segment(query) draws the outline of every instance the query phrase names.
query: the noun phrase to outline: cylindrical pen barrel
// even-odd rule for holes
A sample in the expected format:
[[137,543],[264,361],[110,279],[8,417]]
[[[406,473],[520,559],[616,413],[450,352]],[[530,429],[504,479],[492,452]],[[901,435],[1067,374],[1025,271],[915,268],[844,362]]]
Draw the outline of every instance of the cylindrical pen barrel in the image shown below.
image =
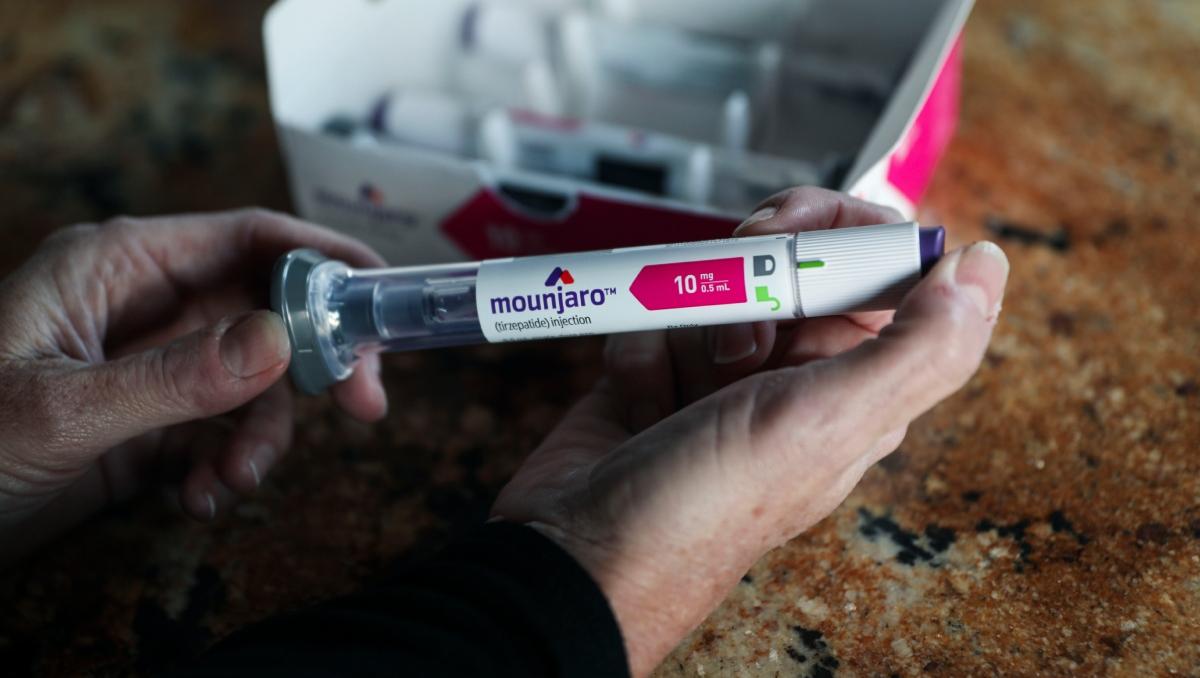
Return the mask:
[[885,225],[568,254],[525,257],[435,266],[356,270],[306,249],[288,254],[278,264],[272,292],[273,307],[282,315],[293,343],[292,375],[302,389],[314,393],[348,376],[358,355],[368,351],[404,351],[460,345],[798,318],[895,307],[942,253],[942,229],[921,229],[914,223]]

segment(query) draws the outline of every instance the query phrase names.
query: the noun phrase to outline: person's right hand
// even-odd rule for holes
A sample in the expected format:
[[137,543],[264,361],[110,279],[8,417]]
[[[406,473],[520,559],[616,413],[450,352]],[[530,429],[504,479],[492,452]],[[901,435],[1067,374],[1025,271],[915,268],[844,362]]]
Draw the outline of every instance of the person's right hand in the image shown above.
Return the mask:
[[[986,241],[948,254],[907,297],[895,315],[881,313],[718,328],[710,344],[696,329],[610,337],[608,376],[578,404],[522,466],[493,506],[494,517],[531,524],[574,556],[602,588],[620,624],[634,675],[645,675],[692,629],[703,620],[763,553],[799,534],[835,509],[869,467],[899,445],[910,422],[964,384],[979,366],[996,320],[1009,268],[1000,248]],[[742,225],[740,236],[901,221],[895,212],[829,191],[806,187],[773,197],[768,217]]]
[[[292,398],[284,377],[292,350],[282,319],[266,309],[271,271],[277,257],[296,247],[313,247],[358,266],[383,266],[384,260],[361,242],[288,216],[259,210],[242,211],[144,219],[118,218],[105,223],[63,229],[47,239],[28,262],[0,282],[0,542],[0,565],[98,508],[126,497],[167,474],[181,481],[182,508],[199,519],[211,519],[243,494],[251,493],[287,451],[292,437]],[[382,417],[387,409],[376,356],[366,356],[351,378],[331,389],[335,400],[352,416],[369,421]]]

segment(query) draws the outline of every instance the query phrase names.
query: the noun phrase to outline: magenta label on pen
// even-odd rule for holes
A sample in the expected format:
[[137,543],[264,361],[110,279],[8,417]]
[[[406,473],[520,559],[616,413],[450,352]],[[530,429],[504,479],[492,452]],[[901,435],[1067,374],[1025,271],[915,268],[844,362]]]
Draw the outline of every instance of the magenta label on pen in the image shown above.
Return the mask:
[[746,301],[746,292],[743,257],[736,257],[651,265],[642,268],[629,288],[631,293],[645,309],[652,311],[743,303]]

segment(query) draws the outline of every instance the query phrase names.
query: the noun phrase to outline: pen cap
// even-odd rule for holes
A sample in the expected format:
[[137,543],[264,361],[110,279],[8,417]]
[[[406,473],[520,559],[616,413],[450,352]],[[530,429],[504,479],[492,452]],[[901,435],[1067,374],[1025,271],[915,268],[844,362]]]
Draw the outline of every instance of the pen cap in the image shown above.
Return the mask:
[[805,317],[832,315],[858,311],[895,309],[928,269],[940,258],[944,245],[944,231],[941,227],[921,228],[914,222],[860,228],[823,230],[798,233],[795,238],[796,258],[796,279],[800,311]]
[[344,265],[330,260],[312,249],[300,249],[288,253],[277,262],[272,276],[271,297],[271,309],[281,316],[287,329],[292,350],[289,372],[295,385],[305,393],[316,394],[350,375],[350,367],[341,359],[345,352],[334,345],[335,339],[330,329],[338,324],[331,322],[325,300],[331,276],[345,269]]

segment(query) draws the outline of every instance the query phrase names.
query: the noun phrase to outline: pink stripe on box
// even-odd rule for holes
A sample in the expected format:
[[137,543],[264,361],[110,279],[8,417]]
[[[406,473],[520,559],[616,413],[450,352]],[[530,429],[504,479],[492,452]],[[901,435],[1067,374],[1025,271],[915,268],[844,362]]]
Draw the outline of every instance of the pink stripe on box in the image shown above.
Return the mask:
[[914,204],[918,202],[929,185],[938,160],[953,135],[957,121],[961,75],[961,52],[962,38],[961,33],[956,39],[941,68],[933,87],[911,127],[890,159],[887,176],[889,182]]

